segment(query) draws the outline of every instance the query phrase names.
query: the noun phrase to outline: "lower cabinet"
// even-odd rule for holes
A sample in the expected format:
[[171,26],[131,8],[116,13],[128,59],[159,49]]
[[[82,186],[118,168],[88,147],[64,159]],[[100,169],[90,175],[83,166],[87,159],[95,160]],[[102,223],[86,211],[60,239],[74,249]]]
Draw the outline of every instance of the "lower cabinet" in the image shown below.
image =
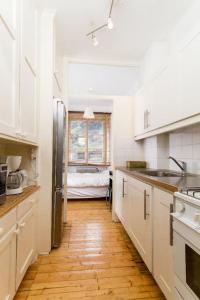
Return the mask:
[[173,207],[173,195],[158,188],[149,185],[128,175],[127,174],[117,170],[115,174],[114,210],[141,256],[149,270],[152,274],[160,287],[165,296],[168,300],[172,300],[176,299],[174,295],[174,286],[173,277],[174,279],[172,248],[173,241],[172,230],[172,219],[169,217]]
[[151,186],[144,183],[140,181],[136,180],[122,172],[116,170],[115,183],[116,190],[115,193],[115,212],[122,223],[134,244],[147,266],[152,273],[152,223],[151,208],[152,190]]
[[170,212],[172,211],[173,203],[173,195],[156,188],[154,188],[154,193],[153,202],[154,210],[153,233],[153,253],[154,251],[153,260],[153,274],[156,280],[163,292],[166,298],[172,300],[174,299],[174,294],[173,269],[173,257],[172,252],[173,250],[172,221],[170,217]]
[[12,300],[28,268],[35,258],[37,254],[36,240],[37,206],[37,193],[34,193],[15,208],[5,215],[4,217],[0,218],[0,300]]
[[17,243],[17,259],[16,278],[16,288],[18,288],[28,268],[32,261],[35,251],[35,222],[34,209],[32,208],[20,221],[18,225],[19,231],[18,230]]
[[9,230],[9,232],[4,235],[0,240],[0,299],[3,300],[12,300],[15,294],[15,273],[16,267],[15,269],[16,263],[16,235],[15,233],[16,229],[16,225]]
[[152,187],[140,181],[134,179],[128,176],[128,197],[129,207],[128,211],[129,227],[129,235],[151,273],[152,271],[152,210],[151,205],[152,207]]

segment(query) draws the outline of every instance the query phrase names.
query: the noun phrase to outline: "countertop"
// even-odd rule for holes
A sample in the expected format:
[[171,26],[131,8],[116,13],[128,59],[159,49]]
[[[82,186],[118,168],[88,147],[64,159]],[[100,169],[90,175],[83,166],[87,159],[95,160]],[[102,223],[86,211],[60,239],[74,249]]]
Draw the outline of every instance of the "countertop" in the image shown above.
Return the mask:
[[6,196],[6,200],[4,204],[0,205],[0,217],[4,216],[6,214],[15,207],[39,189],[39,186],[33,186],[35,185],[25,188],[24,191],[20,194],[16,195],[12,195]]
[[192,176],[187,174],[183,177],[155,177],[146,175],[138,172],[139,170],[140,169],[135,169],[123,167],[116,167],[116,170],[119,170],[124,172],[131,176],[144,182],[161,188],[166,190],[166,191],[174,193],[185,187],[200,187],[200,175],[193,174]]

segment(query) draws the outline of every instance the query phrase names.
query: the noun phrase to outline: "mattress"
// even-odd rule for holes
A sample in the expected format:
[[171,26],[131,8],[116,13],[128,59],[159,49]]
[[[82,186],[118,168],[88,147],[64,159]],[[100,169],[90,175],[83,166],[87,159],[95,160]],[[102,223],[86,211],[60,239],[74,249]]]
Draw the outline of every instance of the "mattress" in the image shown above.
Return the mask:
[[108,188],[109,187],[106,186],[102,187],[68,187],[67,192],[67,198],[70,199],[78,199],[95,198],[102,198],[106,197],[107,192]]
[[72,188],[80,187],[78,188],[87,187],[104,187],[109,185],[109,172],[107,169],[106,171],[95,173],[68,173],[67,180],[67,187],[69,188],[74,187]]

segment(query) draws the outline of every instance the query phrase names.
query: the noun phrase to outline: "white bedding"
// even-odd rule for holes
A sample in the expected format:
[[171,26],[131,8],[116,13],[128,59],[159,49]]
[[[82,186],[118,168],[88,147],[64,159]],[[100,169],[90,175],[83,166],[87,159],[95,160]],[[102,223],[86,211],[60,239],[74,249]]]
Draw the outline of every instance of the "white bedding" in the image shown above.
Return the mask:
[[108,188],[106,187],[82,187],[84,188],[69,187],[67,190],[67,198],[70,199],[79,199],[100,198],[104,198],[107,196],[107,192]]
[[68,173],[67,180],[67,186],[70,187],[77,187],[81,188],[86,187],[104,187],[109,185],[109,170],[106,170],[101,172],[95,173]]

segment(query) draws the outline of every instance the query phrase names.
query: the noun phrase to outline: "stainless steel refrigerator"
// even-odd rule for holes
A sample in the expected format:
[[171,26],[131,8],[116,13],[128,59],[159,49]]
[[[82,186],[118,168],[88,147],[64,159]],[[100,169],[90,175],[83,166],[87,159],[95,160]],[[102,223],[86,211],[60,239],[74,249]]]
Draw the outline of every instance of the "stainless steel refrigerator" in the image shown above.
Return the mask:
[[63,183],[64,161],[64,151],[65,139],[66,117],[66,112],[64,103],[58,99],[54,99],[53,108],[53,163],[52,186],[52,240],[52,248],[59,247],[62,239],[64,218],[63,211],[64,204],[63,201]]

